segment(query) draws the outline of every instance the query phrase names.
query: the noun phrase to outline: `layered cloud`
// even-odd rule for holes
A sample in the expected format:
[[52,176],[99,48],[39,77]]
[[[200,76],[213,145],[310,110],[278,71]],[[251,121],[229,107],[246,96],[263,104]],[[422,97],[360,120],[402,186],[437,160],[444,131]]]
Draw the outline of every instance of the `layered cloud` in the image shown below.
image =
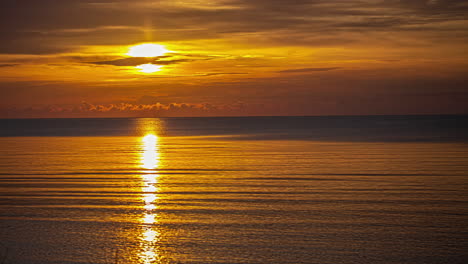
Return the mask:
[[200,103],[196,104],[190,103],[169,103],[167,104],[157,103],[146,104],[132,103],[96,104],[85,102],[75,105],[46,105],[33,107],[17,108],[0,108],[0,112],[11,118],[23,118],[27,117],[34,118],[47,116],[48,117],[97,117],[101,116],[122,117],[149,117],[170,116],[174,117],[181,116],[202,116],[225,115],[234,115],[239,112],[244,105],[240,103],[225,105],[216,105],[208,103]]
[[[0,2],[0,84],[2,109],[9,109],[7,114],[0,115],[9,117],[16,113],[34,116],[133,116],[153,114],[164,115],[258,115],[438,113],[468,113],[463,101],[468,93],[465,83],[468,64],[468,0],[206,0],[137,0],[133,1],[121,0],[5,0]],[[165,46],[170,52],[154,58],[135,58],[127,55],[129,47],[145,42],[152,42]],[[134,66],[153,63],[161,71],[144,73]],[[160,96],[156,100],[142,100],[148,96]],[[235,105],[243,101],[244,107],[220,107]],[[82,101],[92,102],[87,109],[82,105]]]
[[329,71],[339,69],[341,68],[339,67],[325,67],[321,68],[309,68],[295,69],[291,69],[279,71],[281,73],[303,73],[312,72]]
[[191,61],[187,59],[181,59],[165,60],[155,57],[157,58],[144,58],[136,57],[134,58],[122,58],[108,61],[104,61],[90,62],[92,64],[103,65],[124,66],[136,66],[142,64],[150,63],[160,65],[168,65]]
[[253,39],[272,45],[340,45],[371,40],[377,41],[381,33],[393,34],[392,38],[386,38],[382,43],[390,41],[408,45],[418,40],[435,41],[466,41],[467,24],[468,2],[457,0],[378,0],[356,1],[332,0],[299,0],[287,2],[280,0],[192,1],[152,1],[142,0],[130,1],[52,0],[23,0],[19,1],[5,0],[0,5],[0,32],[3,40],[0,44],[0,53],[22,53],[31,54],[58,53],[72,50],[81,45],[119,45],[150,40],[163,42],[202,39],[236,38],[240,41]]

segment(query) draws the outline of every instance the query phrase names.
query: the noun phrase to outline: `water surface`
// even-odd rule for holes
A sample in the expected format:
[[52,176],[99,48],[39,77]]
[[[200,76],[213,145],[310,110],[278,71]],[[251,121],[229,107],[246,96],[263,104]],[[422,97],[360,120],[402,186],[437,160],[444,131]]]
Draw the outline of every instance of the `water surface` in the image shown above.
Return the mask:
[[141,119],[77,119],[3,120],[0,141],[0,256],[6,257],[5,263],[277,263],[466,263],[468,247],[468,150],[463,116],[427,117],[312,117]]

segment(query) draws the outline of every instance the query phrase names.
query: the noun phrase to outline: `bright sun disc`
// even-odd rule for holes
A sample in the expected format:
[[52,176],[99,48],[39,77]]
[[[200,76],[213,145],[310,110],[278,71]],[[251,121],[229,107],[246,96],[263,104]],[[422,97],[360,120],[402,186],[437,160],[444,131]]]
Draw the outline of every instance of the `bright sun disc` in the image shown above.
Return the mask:
[[163,66],[151,64],[143,64],[141,65],[135,66],[138,70],[139,68],[141,72],[146,73],[153,73],[159,71],[160,71]]
[[161,56],[170,51],[163,46],[158,44],[154,44],[148,43],[146,44],[142,44],[131,47],[130,48],[127,54],[128,55],[134,57],[156,57]]

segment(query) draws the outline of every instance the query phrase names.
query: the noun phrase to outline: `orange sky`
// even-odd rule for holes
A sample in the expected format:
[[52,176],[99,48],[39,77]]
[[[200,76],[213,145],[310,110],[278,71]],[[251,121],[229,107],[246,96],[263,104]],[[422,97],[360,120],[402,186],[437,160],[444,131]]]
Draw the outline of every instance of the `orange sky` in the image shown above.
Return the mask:
[[[173,0],[159,1],[137,0],[132,1],[114,0],[23,0],[19,1],[5,0],[0,3],[0,91],[0,118],[43,117],[122,117],[145,116],[300,115],[421,114],[468,114],[468,1],[442,0],[303,0],[291,1],[269,0]],[[131,56],[129,48],[142,43],[161,44],[167,51],[155,57],[146,58]],[[160,71],[146,74],[136,67],[143,64],[157,65]]]

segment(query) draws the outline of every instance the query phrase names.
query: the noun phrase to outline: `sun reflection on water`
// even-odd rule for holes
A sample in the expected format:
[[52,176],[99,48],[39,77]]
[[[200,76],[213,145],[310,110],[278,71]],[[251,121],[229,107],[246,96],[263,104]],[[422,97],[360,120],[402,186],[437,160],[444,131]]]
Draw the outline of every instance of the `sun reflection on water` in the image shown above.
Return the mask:
[[158,181],[159,175],[156,173],[160,163],[159,138],[153,134],[147,134],[142,139],[141,164],[141,168],[146,170],[142,176],[143,185],[142,186],[142,198],[145,212],[141,219],[142,225],[142,229],[141,246],[142,250],[139,257],[142,263],[152,263],[157,262],[160,257],[158,253],[158,245],[160,234],[157,229],[158,219],[157,220]]
[[142,168],[150,170],[153,170],[157,168],[159,164],[160,158],[160,156],[158,146],[158,138],[156,135],[152,134],[148,134],[142,138],[142,142],[143,144],[142,146],[143,150],[141,159],[142,161]]

